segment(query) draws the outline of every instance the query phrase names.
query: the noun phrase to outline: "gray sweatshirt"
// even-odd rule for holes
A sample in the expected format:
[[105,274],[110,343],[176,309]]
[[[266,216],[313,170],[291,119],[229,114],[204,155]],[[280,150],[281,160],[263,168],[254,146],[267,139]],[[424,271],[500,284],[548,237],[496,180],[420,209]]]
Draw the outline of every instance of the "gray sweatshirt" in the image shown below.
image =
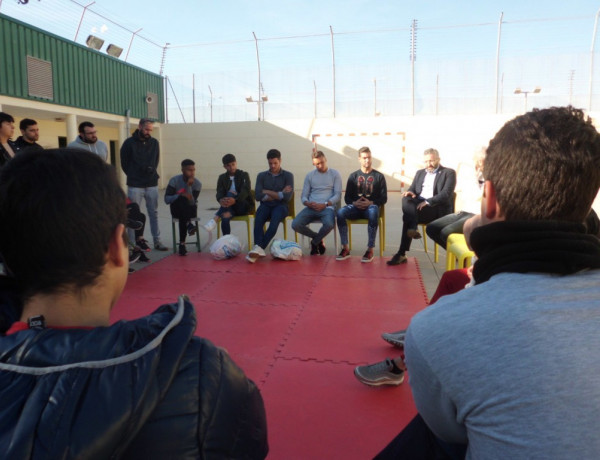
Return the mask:
[[75,140],[67,145],[67,148],[71,148],[80,149],[86,150],[96,154],[101,157],[104,161],[108,161],[108,149],[106,144],[102,140],[97,140],[94,144],[90,144],[83,141],[79,135]]
[[467,459],[597,459],[600,454],[600,290],[600,269],[569,275],[500,273],[486,282],[442,298],[413,317],[405,341],[406,364],[417,409],[432,430],[443,440],[455,443],[468,443]]

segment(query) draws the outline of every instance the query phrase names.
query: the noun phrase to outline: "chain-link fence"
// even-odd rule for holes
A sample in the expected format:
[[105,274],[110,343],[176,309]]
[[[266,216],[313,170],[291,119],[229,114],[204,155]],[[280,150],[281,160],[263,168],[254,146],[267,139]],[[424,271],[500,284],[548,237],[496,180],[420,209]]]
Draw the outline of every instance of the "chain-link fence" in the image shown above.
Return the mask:
[[0,12],[83,44],[89,35],[95,35],[123,49],[120,59],[166,76],[167,114],[169,122],[213,122],[292,118],[517,113],[528,108],[570,104],[590,110],[600,109],[600,62],[595,65],[597,14],[573,17],[515,20],[501,14],[485,23],[456,25],[432,26],[410,19],[400,28],[389,30],[344,31],[331,28],[319,34],[278,37],[259,37],[248,31],[248,40],[215,42],[184,45],[164,43],[145,34],[141,24],[134,25],[120,24],[97,5],[85,6],[73,0],[32,2],[27,6],[33,14],[24,14],[25,9],[15,1],[0,0]]

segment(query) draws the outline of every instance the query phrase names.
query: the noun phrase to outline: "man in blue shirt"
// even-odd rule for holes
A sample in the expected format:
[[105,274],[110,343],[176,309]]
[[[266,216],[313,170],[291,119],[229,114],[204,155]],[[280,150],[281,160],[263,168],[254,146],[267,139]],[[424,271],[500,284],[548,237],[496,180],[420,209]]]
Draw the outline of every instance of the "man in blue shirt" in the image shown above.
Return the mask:
[[[281,153],[275,149],[270,149],[267,154],[269,170],[259,173],[257,177],[255,195],[256,199],[260,204],[256,212],[254,224],[254,246],[245,259],[254,264],[259,257],[266,257],[265,249],[273,238],[281,221],[288,215],[288,203],[293,197],[293,174],[281,168]],[[265,233],[264,226],[269,219],[270,223]]]

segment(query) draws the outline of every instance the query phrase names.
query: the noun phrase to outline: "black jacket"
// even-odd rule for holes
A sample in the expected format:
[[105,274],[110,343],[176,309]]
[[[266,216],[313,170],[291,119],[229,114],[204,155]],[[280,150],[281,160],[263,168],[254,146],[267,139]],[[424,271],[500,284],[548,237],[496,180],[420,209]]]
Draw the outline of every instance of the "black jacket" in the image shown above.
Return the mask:
[[[453,212],[454,205],[453,201],[456,184],[456,173],[453,169],[444,167],[439,165],[434,182],[434,196],[426,200],[430,206],[434,206],[438,207],[438,216],[443,216]],[[421,169],[416,172],[414,179],[408,190],[416,194],[417,196],[421,194],[422,188],[426,173],[426,169]]]
[[0,449],[3,459],[99,459],[264,458],[268,452],[265,413],[260,392],[224,351],[206,340],[194,336],[196,321],[193,306],[181,299],[179,304],[164,305],[151,315],[132,321],[121,321],[109,327],[100,327],[89,330],[75,329],[30,329],[0,337]]
[[130,138],[126,139],[121,148],[120,152],[122,169],[127,177],[127,186],[143,188],[157,186],[159,177],[157,170],[159,159],[159,144],[157,140],[151,137],[147,140],[140,139],[139,134],[139,130],[136,130]]
[[[254,210],[255,205],[251,193],[251,181],[248,173],[238,169],[234,175],[234,181],[236,190],[238,194],[235,202],[246,202],[249,210]],[[229,174],[227,172],[220,175],[217,182],[216,197],[217,201],[226,196],[231,186],[231,182]]]
[[19,136],[15,142],[16,147],[19,149],[19,153],[22,153],[26,151],[39,151],[44,150],[42,146],[35,142],[31,143],[27,142],[23,137],[24,136]]

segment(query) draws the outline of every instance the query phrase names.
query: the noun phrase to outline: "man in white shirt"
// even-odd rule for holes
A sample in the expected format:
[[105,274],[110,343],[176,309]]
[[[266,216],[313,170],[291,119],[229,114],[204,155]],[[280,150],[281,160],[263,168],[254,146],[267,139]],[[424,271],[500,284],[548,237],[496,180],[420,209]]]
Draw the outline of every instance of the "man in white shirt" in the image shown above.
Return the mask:
[[436,149],[430,148],[424,151],[424,158],[425,168],[417,171],[413,181],[409,188],[403,195],[402,205],[403,215],[403,224],[400,249],[386,264],[391,265],[398,265],[407,262],[406,252],[410,249],[412,239],[422,238],[417,229],[418,223],[428,223],[453,211],[453,194],[456,184],[456,175],[455,170],[441,166],[439,153]]

